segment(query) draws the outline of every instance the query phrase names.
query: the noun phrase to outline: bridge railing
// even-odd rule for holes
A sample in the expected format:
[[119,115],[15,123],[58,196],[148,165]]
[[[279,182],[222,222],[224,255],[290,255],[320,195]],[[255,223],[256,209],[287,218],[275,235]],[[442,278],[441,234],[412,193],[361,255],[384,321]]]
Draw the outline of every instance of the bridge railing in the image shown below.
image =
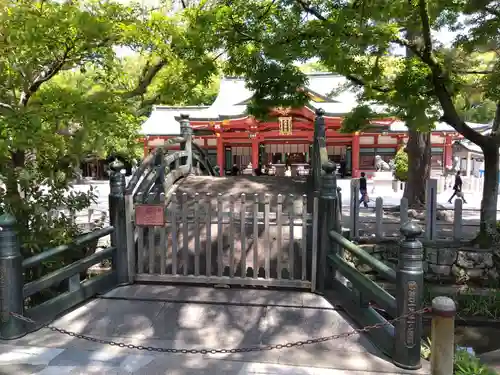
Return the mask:
[[[398,268],[394,270],[364,250],[341,235],[341,226],[338,209],[341,204],[336,186],[335,165],[330,162],[323,164],[320,181],[319,202],[319,228],[320,254],[318,264],[318,289],[323,290],[331,288],[340,299],[341,304],[349,315],[362,327],[378,327],[378,329],[368,329],[367,333],[375,344],[400,367],[408,369],[416,369],[420,367],[420,340],[422,332],[423,272],[423,246],[416,238],[422,232],[421,228],[410,222],[403,224],[401,231],[405,237],[400,246]],[[392,295],[359,271],[348,261],[353,255],[359,263],[367,265],[382,277],[396,285],[396,296]],[[349,252],[351,257],[345,257],[345,252]]]
[[[16,219],[8,214],[3,214],[0,219],[0,339],[15,339],[39,328],[67,310],[98,294],[114,288],[120,282],[119,278],[120,254],[115,244],[114,228],[112,226],[82,235],[74,239],[71,243],[48,249],[31,257],[23,259],[15,231]],[[91,254],[26,283],[24,280],[27,275],[37,275],[40,271],[43,264],[55,262],[55,258],[65,253],[78,251],[82,254],[88,249]],[[88,268],[107,260],[111,262],[111,267],[95,277],[88,277]],[[111,246],[92,253],[96,249],[98,240],[111,234],[112,238]],[[14,317],[13,314],[26,317],[37,323],[31,324]]]
[[[138,196],[151,198],[151,192],[156,192],[156,200],[160,192],[166,192],[180,179],[190,174],[207,174],[213,176],[217,175],[205,151],[192,141],[192,135],[193,131],[187,115],[183,115],[181,119],[181,136],[167,140],[165,145],[154,150],[151,154],[146,157],[133,174],[125,190],[125,194],[132,197],[134,202],[137,200]],[[181,150],[169,154],[168,149],[174,145],[180,145]]]

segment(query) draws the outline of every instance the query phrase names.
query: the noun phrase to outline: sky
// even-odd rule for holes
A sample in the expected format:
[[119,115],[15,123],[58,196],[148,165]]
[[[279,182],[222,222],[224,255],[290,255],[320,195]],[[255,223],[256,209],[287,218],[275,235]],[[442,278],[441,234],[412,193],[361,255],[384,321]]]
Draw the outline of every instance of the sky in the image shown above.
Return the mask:
[[[451,32],[447,29],[443,29],[443,30],[433,33],[436,39],[445,45],[450,45],[456,35],[456,33]],[[126,47],[116,47],[115,52],[119,58],[133,55],[133,51]],[[395,54],[401,55],[404,54],[404,50],[401,46],[394,49]],[[158,1],[156,0],[143,0],[146,1]],[[120,0],[123,1],[129,1],[127,0]]]
[[[433,36],[442,43],[446,46],[449,46],[457,34],[453,32],[446,28],[444,28],[441,30],[433,32]],[[116,0],[122,3],[129,3],[133,2],[141,4],[141,6],[146,7],[158,6],[161,0]],[[124,57],[128,56],[133,55],[133,51],[128,48],[120,47],[116,47],[115,51],[119,57]],[[394,49],[395,53],[399,55],[404,54],[404,50],[401,46]],[[181,0],[170,0],[174,4],[174,8],[180,6]]]

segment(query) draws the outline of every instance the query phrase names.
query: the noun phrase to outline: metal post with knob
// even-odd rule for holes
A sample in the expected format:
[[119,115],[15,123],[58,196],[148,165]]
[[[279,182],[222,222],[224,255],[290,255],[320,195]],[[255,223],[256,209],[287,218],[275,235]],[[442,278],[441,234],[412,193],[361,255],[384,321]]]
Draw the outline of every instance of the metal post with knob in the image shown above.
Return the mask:
[[23,305],[24,301],[23,296],[23,276],[22,257],[17,237],[15,231],[16,219],[11,215],[6,213],[0,216],[0,339],[14,339],[23,336],[26,332],[24,322],[13,317],[10,313],[15,313],[23,315]]
[[338,208],[337,185],[335,173],[336,169],[335,163],[327,162],[322,165],[322,174],[320,180],[320,184],[318,225],[319,231],[318,237],[319,241],[319,252],[317,269],[318,271],[318,290],[322,291],[333,282],[333,278],[335,273],[328,265],[326,257],[330,251],[337,252],[338,246],[330,241],[329,232],[332,230],[338,231],[340,227],[337,214]]
[[128,282],[127,227],[127,218],[125,206],[125,191],[126,187],[125,176],[122,172],[124,165],[117,159],[110,164],[111,173],[110,178],[109,211],[110,223],[114,228],[114,231],[111,236],[111,240],[112,246],[116,247],[116,255],[112,261],[112,265],[117,273],[117,280],[119,284]]
[[404,237],[400,244],[399,251],[398,264],[396,272],[396,291],[397,317],[406,316],[395,322],[395,334],[393,358],[394,364],[401,368],[413,370],[421,368],[420,347],[420,343],[422,332],[422,316],[420,313],[416,314],[411,314],[422,310],[424,281],[423,260],[424,253],[422,243],[416,238],[422,234],[422,228],[415,223],[408,221],[402,225],[400,230]]

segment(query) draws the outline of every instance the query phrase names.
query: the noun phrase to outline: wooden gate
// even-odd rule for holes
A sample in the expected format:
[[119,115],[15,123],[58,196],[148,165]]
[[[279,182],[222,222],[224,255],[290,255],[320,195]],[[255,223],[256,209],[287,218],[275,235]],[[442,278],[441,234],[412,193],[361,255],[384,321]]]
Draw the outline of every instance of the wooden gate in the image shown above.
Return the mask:
[[[161,204],[138,204],[133,206],[136,215],[130,215],[134,222],[130,228],[135,230],[137,238],[136,252],[129,248],[129,262],[135,262],[135,277],[136,281],[237,285],[267,286],[314,289],[316,284],[318,200],[314,197],[313,214],[307,212],[307,196],[279,195],[273,197],[267,194],[248,196],[199,195],[191,196],[184,194],[180,197],[173,194],[168,205],[164,205],[165,197],[161,196]],[[138,201],[145,201],[139,197]]]

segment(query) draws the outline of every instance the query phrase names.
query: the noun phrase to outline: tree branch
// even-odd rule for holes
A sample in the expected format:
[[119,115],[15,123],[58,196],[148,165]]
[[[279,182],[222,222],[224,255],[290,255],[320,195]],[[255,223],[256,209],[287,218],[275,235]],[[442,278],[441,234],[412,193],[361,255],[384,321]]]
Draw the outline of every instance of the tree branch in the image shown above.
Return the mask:
[[19,101],[19,107],[26,107],[31,97],[38,91],[42,84],[48,81],[56,75],[65,65],[67,61],[69,54],[74,47],[75,46],[71,45],[66,48],[61,57],[42,70],[31,83],[28,84],[25,90],[21,93]]
[[441,120],[447,123],[469,140],[479,146],[483,145],[486,140],[484,136],[466,124],[464,120],[459,116],[452,99],[452,96],[447,89],[445,79],[442,74],[436,74],[434,71],[437,69],[433,68],[433,72],[432,76],[436,95],[440,103],[443,110],[443,115]]
[[10,105],[9,104],[0,102],[0,112],[13,112],[14,110],[14,108]]
[[128,99],[145,94],[149,86],[153,80],[163,67],[167,64],[167,60],[162,58],[152,65],[148,62],[145,66],[140,77],[136,87],[132,90],[123,94],[124,98]]
[[393,90],[389,88],[376,85],[372,85],[368,84],[361,79],[357,77],[352,75],[346,74],[345,77],[350,81],[355,84],[359,86],[368,87],[376,91],[382,92],[383,93],[387,93]]
[[494,73],[494,71],[488,70],[476,70],[478,71],[472,70],[453,70],[454,73],[470,75],[486,75]]
[[306,1],[302,0],[296,0],[305,12],[310,14],[314,16],[319,20],[323,21],[327,21],[327,18],[321,14],[318,10],[309,5]]
[[426,58],[432,59],[432,52],[433,48],[431,35],[431,31],[428,11],[427,6],[427,0],[419,0],[419,12],[421,20],[422,28],[422,35],[424,43],[422,52]]

